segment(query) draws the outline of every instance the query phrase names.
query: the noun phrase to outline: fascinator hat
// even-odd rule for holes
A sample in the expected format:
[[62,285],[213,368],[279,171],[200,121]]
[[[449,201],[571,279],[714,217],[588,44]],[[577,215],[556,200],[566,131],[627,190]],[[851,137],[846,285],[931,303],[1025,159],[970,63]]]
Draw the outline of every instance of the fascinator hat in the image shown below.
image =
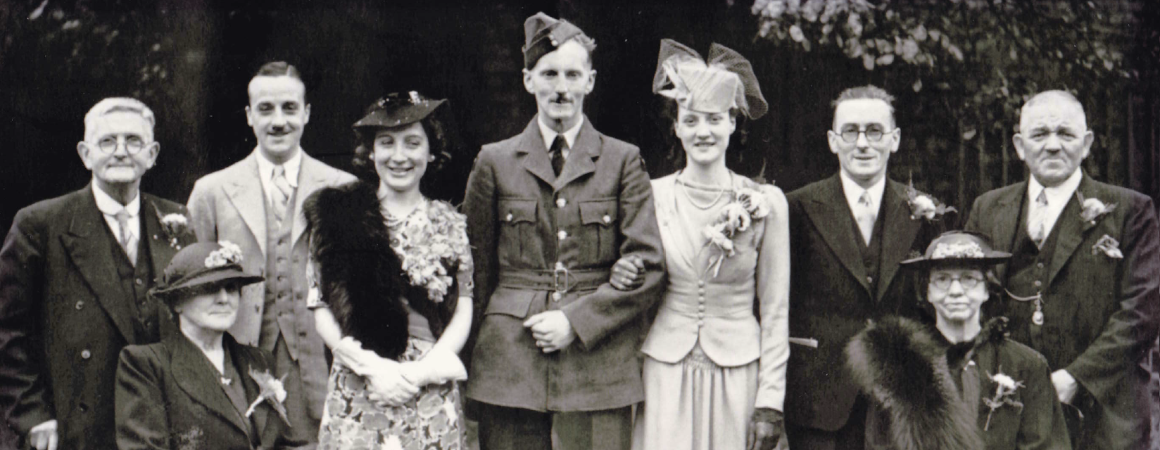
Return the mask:
[[672,99],[679,105],[690,110],[711,113],[728,112],[735,107],[749,119],[758,119],[768,111],[768,105],[763,96],[749,61],[737,52],[716,43],[712,44],[707,59],[701,57],[697,52],[686,46],[670,39],[662,39],[657,67],[653,83],[653,92]]

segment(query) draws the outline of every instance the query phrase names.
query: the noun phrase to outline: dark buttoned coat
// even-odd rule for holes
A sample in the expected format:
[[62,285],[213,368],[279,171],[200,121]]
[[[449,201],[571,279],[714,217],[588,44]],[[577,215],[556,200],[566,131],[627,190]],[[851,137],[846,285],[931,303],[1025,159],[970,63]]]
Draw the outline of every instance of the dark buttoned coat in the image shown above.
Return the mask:
[[[139,335],[135,326],[134,297],[122,289],[113,252],[118,246],[97,206],[91,185],[72,193],[37,203],[19,211],[0,251],[0,362],[0,404],[7,424],[23,436],[40,423],[56,418],[62,449],[114,449],[114,381],[118,356],[124,345],[152,343],[160,337]],[[148,236],[153,275],[158,277],[180,246],[194,242],[193,233],[180,233],[172,245],[158,218],[171,213],[184,214],[184,206],[142,192],[139,219]],[[166,307],[158,304],[157,310],[162,334],[176,331]],[[140,288],[148,289],[155,280],[141,280]]]
[[[1139,365],[1156,340],[1160,309],[1160,234],[1153,202],[1141,193],[1095,181],[1085,174],[1077,190],[1086,198],[1116,205],[1114,211],[1093,221],[1083,221],[1078,196],[1072,196],[1051,231],[1057,244],[1049,264],[1043,297],[1044,324],[1033,339],[1031,316],[1033,309],[1029,303],[1005,301],[1002,313],[1011,319],[1011,339],[1027,344],[1045,356],[1052,370],[1065,369],[1082,387],[1074,402],[1084,413],[1084,426],[1076,448],[1117,449],[1146,448],[1150,425],[1147,384],[1150,373]],[[1014,251],[1018,234],[1025,225],[1019,222],[1028,194],[1027,181],[985,193],[974,202],[966,228],[989,236],[997,250]],[[1105,235],[1116,240],[1123,258],[1113,258],[1094,247]],[[1005,283],[1009,274],[1005,265],[998,267],[999,278]]]
[[889,314],[916,315],[914,288],[911,274],[900,270],[899,263],[912,252],[922,253],[938,231],[936,225],[923,218],[912,219],[904,184],[887,179],[880,212],[882,246],[877,286],[873,290],[856,240],[860,238],[838,174],[811,184],[787,194],[790,214],[791,281],[789,323],[791,344],[816,343],[816,348],[809,345],[791,345],[787,369],[786,420],[799,426],[828,431],[838,430],[846,424],[859,391],[858,387],[844,371],[844,349],[848,341],[866,326],[867,320]]
[[[228,450],[253,448],[247,418],[231,402],[220,382],[221,375],[199,349],[180,332],[169,333],[159,344],[128,346],[122,351],[116,381],[116,425],[117,447],[121,450],[167,449],[184,450]],[[230,381],[243,383],[247,406],[258,398],[260,389],[249,370],[274,374],[271,355],[256,347],[240,345],[226,332],[222,344],[241,379]],[[252,414],[253,432],[258,433],[260,443],[257,448],[282,448],[291,445],[284,438],[287,426],[267,400],[256,405]]]
[[[590,411],[623,407],[643,400],[638,350],[646,330],[642,315],[659,297],[663,271],[663,257],[649,180],[637,147],[599,133],[586,118],[558,179],[553,173],[543,139],[534,118],[520,135],[482,147],[469,179],[464,205],[476,268],[475,272],[478,328],[466,396],[482,403],[540,411]],[[559,263],[571,272],[608,270],[620,256],[638,255],[647,265],[642,286],[630,292],[616,290],[605,280],[597,287],[570,291],[555,301],[549,290],[497,285],[502,273],[551,272]],[[563,311],[578,339],[558,353],[544,354],[536,346],[531,332],[521,324],[526,318],[549,309]]]

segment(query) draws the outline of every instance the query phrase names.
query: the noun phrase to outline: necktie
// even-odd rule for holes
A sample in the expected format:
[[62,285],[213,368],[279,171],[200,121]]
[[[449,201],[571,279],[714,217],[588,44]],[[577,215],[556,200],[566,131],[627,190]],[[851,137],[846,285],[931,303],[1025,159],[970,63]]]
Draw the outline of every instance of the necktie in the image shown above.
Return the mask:
[[872,204],[869,191],[864,191],[858,201],[858,210],[855,217],[865,243],[869,245],[872,235],[874,224],[876,220],[876,211],[872,208]]
[[552,144],[549,153],[553,170],[556,176],[559,176],[565,163],[565,158],[563,151],[567,146],[565,138],[561,135],[557,135]]
[[1045,190],[1040,191],[1039,197],[1037,197],[1029,215],[1028,224],[1028,231],[1029,235],[1037,247],[1041,248],[1047,236],[1046,219],[1048,203]]
[[137,238],[131,234],[130,230],[129,221],[131,217],[127,210],[122,209],[114,215],[118,223],[120,234],[120,238],[118,242],[123,249],[131,264],[135,267],[137,248]]
[[293,190],[286,177],[284,166],[280,165],[274,167],[272,181],[275,188],[272,194],[273,202],[274,215],[280,227],[284,219],[289,200]]

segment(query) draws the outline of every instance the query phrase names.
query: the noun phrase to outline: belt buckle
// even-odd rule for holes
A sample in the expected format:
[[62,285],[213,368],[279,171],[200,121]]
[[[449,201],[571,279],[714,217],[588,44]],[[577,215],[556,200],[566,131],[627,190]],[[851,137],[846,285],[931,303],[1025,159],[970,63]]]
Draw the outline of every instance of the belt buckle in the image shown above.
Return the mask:
[[[556,292],[561,294],[566,293],[569,289],[569,280],[570,272],[561,262],[557,262],[554,270],[553,271],[553,278],[554,288]],[[563,279],[563,287],[561,287],[561,279]]]

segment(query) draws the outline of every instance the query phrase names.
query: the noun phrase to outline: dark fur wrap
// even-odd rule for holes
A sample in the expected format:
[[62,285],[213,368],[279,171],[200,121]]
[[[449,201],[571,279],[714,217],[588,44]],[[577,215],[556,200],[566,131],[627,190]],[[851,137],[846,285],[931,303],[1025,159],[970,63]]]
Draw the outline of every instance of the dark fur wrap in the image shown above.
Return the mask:
[[390,245],[389,231],[378,200],[375,186],[361,181],[317,190],[303,205],[314,264],[320,273],[319,286],[323,300],[332,312],[344,335],[360,341],[364,349],[371,350],[386,358],[397,359],[406,350],[408,335],[408,318],[401,294],[406,282],[402,277],[401,262]]
[[[870,325],[851,340],[846,349],[847,365],[855,381],[869,397],[888,423],[888,429],[885,434],[895,450],[973,450],[985,448],[976,418],[972,415],[968,404],[962,400],[947,366],[945,347],[937,342],[925,326],[909,319],[888,317]],[[867,429],[868,434],[883,431]]]

